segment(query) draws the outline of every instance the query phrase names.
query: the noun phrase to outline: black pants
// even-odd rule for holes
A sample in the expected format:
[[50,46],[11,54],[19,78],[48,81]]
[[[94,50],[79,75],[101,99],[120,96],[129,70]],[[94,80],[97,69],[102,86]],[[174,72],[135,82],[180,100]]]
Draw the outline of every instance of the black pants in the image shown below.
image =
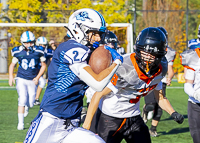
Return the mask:
[[188,101],[188,118],[190,133],[193,139],[193,142],[196,143],[200,143],[200,104],[193,104],[192,102]]
[[105,114],[100,111],[101,113],[99,114],[100,116],[98,123],[97,130],[97,132],[102,139],[107,143],[119,143],[124,139],[125,139],[127,143],[151,143],[151,141],[149,132],[148,128],[144,122],[140,115],[129,118],[117,118],[105,115]]

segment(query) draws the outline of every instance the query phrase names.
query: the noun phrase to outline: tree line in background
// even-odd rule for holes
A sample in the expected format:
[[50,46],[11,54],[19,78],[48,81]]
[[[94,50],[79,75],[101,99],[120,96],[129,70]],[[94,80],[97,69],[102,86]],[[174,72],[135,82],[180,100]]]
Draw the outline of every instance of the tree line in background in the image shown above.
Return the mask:
[[[136,26],[135,37],[143,28],[151,26],[155,27],[160,26],[164,27],[169,33],[169,40],[168,38],[169,45],[177,51],[177,55],[174,64],[175,72],[181,72],[184,68],[180,65],[179,54],[186,49],[186,12],[187,6],[186,0],[136,0],[136,6],[134,0],[100,0],[98,1],[90,0],[27,0],[8,0],[9,9],[2,10],[2,4],[0,4],[1,16],[0,22],[23,23],[68,23],[68,18],[75,10],[83,8],[91,8],[101,12],[105,19],[108,24],[115,23],[130,23],[134,24],[134,12],[136,8]],[[200,9],[200,0],[189,0],[189,7],[188,16],[189,20],[188,27],[188,39],[197,38],[198,26],[200,23],[200,11],[194,11]],[[36,37],[43,35],[48,36],[52,39],[58,38],[57,43],[62,42],[63,38],[63,34],[66,34],[66,31],[62,30],[53,28],[49,30],[51,32],[45,32],[42,27],[34,28],[30,28],[25,29],[28,30],[34,31]],[[25,28],[17,28],[13,27],[8,30],[14,32],[15,34],[20,36],[18,37],[10,37],[10,46],[11,48],[19,44],[19,38],[24,29]],[[116,36],[121,34],[116,32]]]

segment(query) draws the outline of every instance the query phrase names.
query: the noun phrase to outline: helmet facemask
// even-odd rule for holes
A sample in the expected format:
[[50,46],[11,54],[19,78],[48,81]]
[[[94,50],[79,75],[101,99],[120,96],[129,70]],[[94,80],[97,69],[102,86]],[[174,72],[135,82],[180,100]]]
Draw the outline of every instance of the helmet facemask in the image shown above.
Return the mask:
[[[157,70],[162,59],[166,53],[166,52],[161,53],[157,51],[156,47],[151,49],[146,48],[142,47],[141,48],[138,44],[137,46],[136,55],[136,60],[138,64],[138,65],[147,76],[150,77],[157,72]],[[149,50],[144,50],[147,49]]]
[[[31,41],[29,42],[21,42],[23,46],[25,49],[30,51],[31,52],[35,51],[34,50],[35,41]],[[32,45],[28,47],[26,47],[24,43],[32,43]]]

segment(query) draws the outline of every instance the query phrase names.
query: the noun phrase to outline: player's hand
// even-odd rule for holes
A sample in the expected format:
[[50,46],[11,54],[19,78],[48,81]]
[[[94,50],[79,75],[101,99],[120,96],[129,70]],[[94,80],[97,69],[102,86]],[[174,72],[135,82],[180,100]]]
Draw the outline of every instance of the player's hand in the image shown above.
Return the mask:
[[196,100],[200,101],[200,88],[198,89],[194,92],[193,96]]
[[167,86],[170,86],[171,82],[171,79],[167,78],[167,84],[166,82]]
[[99,42],[94,42],[93,45],[94,50],[95,49],[99,47]]
[[88,125],[84,122],[82,126],[83,128],[89,130],[90,129],[90,125]]
[[123,57],[118,53],[117,52],[115,49],[110,48],[110,47],[105,45],[104,48],[110,51],[112,57],[115,63],[116,60],[120,60],[122,64],[123,62]]
[[178,113],[178,111],[177,113],[176,111],[172,113],[171,116],[174,120],[175,121],[180,124],[182,124],[184,120],[184,119],[183,115]]
[[13,86],[15,83],[15,79],[12,77],[10,77],[9,80],[9,86]]
[[37,85],[38,85],[39,78],[38,80],[38,78],[34,78],[33,80],[36,86]]

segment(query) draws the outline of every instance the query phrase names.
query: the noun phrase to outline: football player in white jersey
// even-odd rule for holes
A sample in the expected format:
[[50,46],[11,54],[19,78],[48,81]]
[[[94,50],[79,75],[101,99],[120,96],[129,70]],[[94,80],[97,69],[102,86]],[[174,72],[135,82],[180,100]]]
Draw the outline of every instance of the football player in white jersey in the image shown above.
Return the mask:
[[[37,86],[39,79],[44,72],[46,67],[44,53],[44,49],[41,47],[35,46],[35,37],[33,33],[29,31],[25,31],[21,36],[20,40],[22,44],[21,46],[15,47],[11,50],[12,54],[13,57],[12,62],[9,67],[9,85],[12,86],[15,81],[13,74],[14,68],[17,63],[19,63],[19,66],[16,79],[16,86],[18,94],[18,124],[17,129],[19,130],[23,130],[24,128],[24,115],[25,105],[29,104],[28,105],[28,107],[33,107],[35,99],[36,92]],[[39,65],[39,64],[41,63],[41,69]]]
[[60,44],[55,51],[50,65],[48,68],[48,84],[41,103],[40,106],[40,110],[38,114],[33,121],[25,138],[24,143],[42,143],[46,142],[51,143],[56,143],[60,142],[65,143],[104,143],[104,141],[97,135],[85,129],[79,127],[80,123],[80,118],[83,105],[83,99],[86,88],[87,90],[88,85],[98,91],[102,91],[106,86],[109,82],[119,66],[123,61],[123,57],[114,50],[108,47],[104,47],[110,51],[114,62],[107,68],[100,73],[96,75],[88,64],[87,64],[89,56],[90,50],[89,45],[93,44],[93,42],[101,40],[101,35],[105,32],[106,28],[106,24],[104,19],[102,15],[98,12],[92,9],[85,8],[76,11],[70,16],[68,25],[67,29],[68,29],[67,35],[71,38],[67,41]]
[[85,121],[82,128],[90,129],[92,119],[95,112],[99,104],[99,109],[101,113],[98,123],[97,132],[99,136],[103,138],[106,143],[120,143],[124,138],[127,143],[150,143],[151,141],[149,132],[148,128],[141,117],[139,107],[141,97],[145,96],[149,93],[153,91],[155,92],[155,98],[157,99],[159,106],[171,115],[174,120],[179,123],[182,123],[184,119],[182,115],[175,111],[166,97],[163,96],[162,89],[162,84],[161,80],[165,75],[167,71],[167,61],[165,57],[166,51],[167,41],[165,36],[163,32],[157,28],[152,27],[148,27],[141,31],[138,36],[136,40],[136,52],[134,53],[126,54],[123,56],[124,60],[123,64],[119,67],[116,73],[113,77],[111,81],[105,89],[101,92],[97,92],[94,94],[90,103]]
[[189,97],[188,102],[188,118],[190,133],[193,139],[193,142],[195,143],[199,143],[200,139],[200,97],[200,48],[195,48],[197,49],[192,49],[185,51],[182,53],[180,55],[181,60],[182,64],[187,70],[185,74],[185,79],[184,90],[186,94],[188,94]]
[[200,48],[200,24],[198,28],[198,33],[197,37],[199,38],[195,39],[192,39],[188,41],[188,45],[189,49],[193,49]]
[[[159,122],[162,114],[162,110],[160,106],[157,103],[155,98],[154,97],[154,93],[152,92],[146,96],[145,97],[145,104],[143,108],[142,116],[145,123],[148,121],[148,116],[152,116],[152,122],[151,127],[149,131],[151,136],[154,137],[160,136],[157,134],[157,130],[156,129]],[[177,52],[170,47],[168,45],[166,49],[167,53],[165,56],[167,60],[168,64],[168,73],[167,71],[168,76],[167,77],[165,76],[162,80],[162,91],[164,96],[166,96],[166,86],[169,86],[174,75],[173,66],[173,62],[175,58]],[[164,33],[168,41],[168,34],[166,30],[162,27],[156,27],[159,29]]]

